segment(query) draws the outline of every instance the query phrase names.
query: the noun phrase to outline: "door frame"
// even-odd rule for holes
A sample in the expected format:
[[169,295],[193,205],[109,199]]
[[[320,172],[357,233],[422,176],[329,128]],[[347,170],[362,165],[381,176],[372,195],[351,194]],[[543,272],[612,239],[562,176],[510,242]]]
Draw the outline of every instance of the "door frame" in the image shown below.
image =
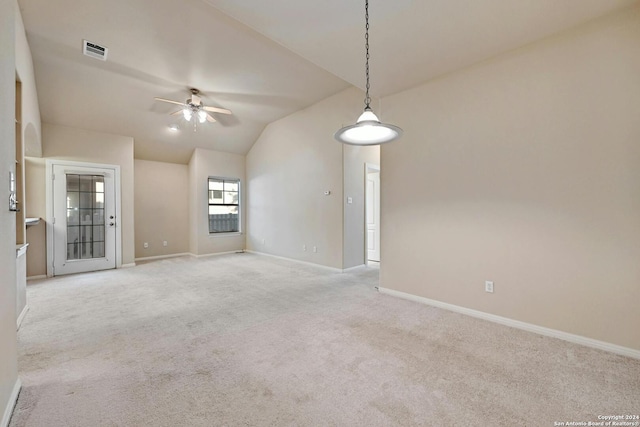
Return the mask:
[[[368,246],[368,240],[367,217],[367,199],[368,195],[367,188],[367,179],[369,173],[376,173],[376,172],[380,174],[381,168],[379,164],[369,163],[365,163],[364,172],[364,191],[365,195],[364,212],[364,257],[365,265],[369,265]],[[378,202],[380,205],[380,198],[378,198]],[[378,225],[381,231],[381,224]],[[380,240],[381,242],[381,235]]]
[[54,209],[54,205],[53,166],[79,167],[105,169],[110,169],[114,170],[114,191],[116,220],[115,245],[116,269],[122,268],[122,241],[120,221],[121,221],[121,186],[120,165],[101,164],[86,162],[71,161],[52,159],[46,159],[46,231],[46,271],[47,277],[54,277],[54,231],[53,227]]

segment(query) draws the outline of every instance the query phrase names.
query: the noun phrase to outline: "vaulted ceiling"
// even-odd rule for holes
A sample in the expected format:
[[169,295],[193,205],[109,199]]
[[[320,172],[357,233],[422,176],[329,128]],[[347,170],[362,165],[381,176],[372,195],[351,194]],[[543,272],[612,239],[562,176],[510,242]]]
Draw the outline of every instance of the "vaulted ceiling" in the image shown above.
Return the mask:
[[[325,0],[321,2],[290,0],[18,0],[33,57],[43,122],[135,137],[135,158],[186,163],[195,147],[246,154],[267,124],[351,86],[364,88],[364,0]],[[378,97],[397,92],[639,2],[636,0],[374,0],[370,0],[372,93]],[[153,100],[155,96],[184,102],[192,86],[201,90],[204,104],[233,110],[233,116],[216,115],[218,122],[199,125],[196,131],[178,116],[171,116],[175,106]],[[83,38],[109,48],[107,62],[82,55]],[[170,132],[169,124],[180,124],[180,132]]]

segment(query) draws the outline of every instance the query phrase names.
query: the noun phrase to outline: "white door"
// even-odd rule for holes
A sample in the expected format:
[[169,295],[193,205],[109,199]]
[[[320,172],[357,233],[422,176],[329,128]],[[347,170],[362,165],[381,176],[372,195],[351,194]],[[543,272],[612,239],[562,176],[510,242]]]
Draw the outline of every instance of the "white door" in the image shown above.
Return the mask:
[[368,260],[380,262],[380,172],[367,173],[366,198],[366,219]]
[[53,275],[59,275],[108,269],[116,268],[116,238],[115,169],[110,169],[53,164],[53,175]]

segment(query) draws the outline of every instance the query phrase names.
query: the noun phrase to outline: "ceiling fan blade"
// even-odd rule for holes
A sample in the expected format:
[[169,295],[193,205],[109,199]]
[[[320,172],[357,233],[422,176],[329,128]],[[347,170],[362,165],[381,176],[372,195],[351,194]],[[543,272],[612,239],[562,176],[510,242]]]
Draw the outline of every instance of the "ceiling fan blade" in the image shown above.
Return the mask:
[[217,122],[216,121],[215,118],[208,113],[207,114],[206,118],[208,122],[213,123]]
[[187,106],[186,105],[185,103],[175,101],[162,98],[155,97],[154,99],[158,101],[170,103],[183,106]]
[[179,110],[170,114],[170,115],[174,116],[178,115],[183,114],[184,109],[183,111],[182,109],[180,110]]
[[232,114],[231,110],[216,107],[204,106],[202,108],[207,111],[212,112],[223,114]]

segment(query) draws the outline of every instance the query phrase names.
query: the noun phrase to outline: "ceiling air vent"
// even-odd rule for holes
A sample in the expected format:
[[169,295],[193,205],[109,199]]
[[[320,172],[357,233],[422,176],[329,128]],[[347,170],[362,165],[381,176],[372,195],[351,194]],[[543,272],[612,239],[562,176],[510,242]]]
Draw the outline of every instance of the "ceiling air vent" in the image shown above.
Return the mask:
[[84,55],[97,59],[101,60],[106,61],[108,50],[108,48],[89,41],[87,40],[83,40],[83,51]]

